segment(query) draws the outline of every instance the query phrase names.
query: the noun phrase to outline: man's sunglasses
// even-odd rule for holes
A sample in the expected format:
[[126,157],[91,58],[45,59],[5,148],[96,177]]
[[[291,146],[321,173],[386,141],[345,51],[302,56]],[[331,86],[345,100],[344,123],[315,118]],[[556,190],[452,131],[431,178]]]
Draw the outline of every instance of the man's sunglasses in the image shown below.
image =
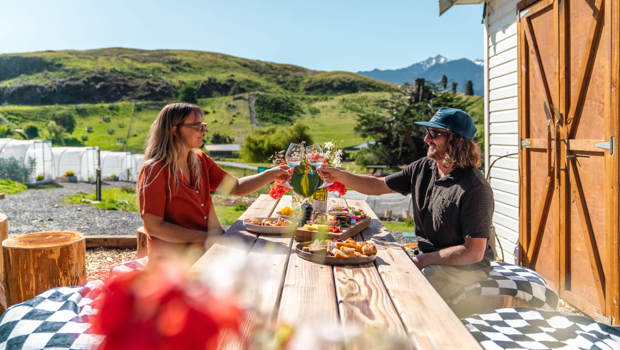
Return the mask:
[[199,122],[197,123],[183,124],[179,124],[179,126],[183,126],[192,128],[201,132],[207,131],[206,130],[206,128],[208,124],[203,122]]
[[427,133],[432,140],[438,136],[447,136],[451,133],[447,132],[442,132],[427,128],[426,127]]

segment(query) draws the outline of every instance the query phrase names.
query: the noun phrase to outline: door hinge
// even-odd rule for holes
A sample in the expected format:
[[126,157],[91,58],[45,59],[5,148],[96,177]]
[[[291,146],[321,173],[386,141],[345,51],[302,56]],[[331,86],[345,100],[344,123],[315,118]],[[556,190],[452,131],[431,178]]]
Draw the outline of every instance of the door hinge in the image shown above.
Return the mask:
[[530,142],[525,140],[521,140],[521,147],[526,147],[531,145],[531,143]]
[[605,149],[609,150],[610,154],[612,155],[614,154],[615,144],[615,137],[613,136],[611,136],[609,140],[609,142],[606,142],[595,144],[596,149],[597,148]]

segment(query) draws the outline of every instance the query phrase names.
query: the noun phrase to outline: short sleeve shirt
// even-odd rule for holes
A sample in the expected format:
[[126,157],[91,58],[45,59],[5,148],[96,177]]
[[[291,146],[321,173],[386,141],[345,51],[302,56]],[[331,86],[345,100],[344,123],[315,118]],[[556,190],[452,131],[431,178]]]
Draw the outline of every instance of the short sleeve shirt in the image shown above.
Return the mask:
[[159,162],[153,162],[142,167],[138,179],[139,201],[141,217],[148,213],[162,218],[166,221],[190,229],[207,231],[208,225],[209,213],[213,205],[210,193],[218,187],[227,173],[203,152],[198,152],[201,168],[200,186],[190,186],[182,181],[175,187],[171,172]]
[[[386,184],[393,190],[402,194],[412,194],[414,223],[416,236],[422,237],[420,244],[420,249],[425,252],[433,251],[464,243],[465,238],[485,238],[489,239],[492,234],[492,217],[494,206],[492,190],[480,170],[469,167],[465,168],[458,168],[442,178],[438,178],[437,166],[434,160],[424,157],[410,164],[400,172],[390,175],[386,179]],[[489,262],[494,254],[488,246],[483,261]]]

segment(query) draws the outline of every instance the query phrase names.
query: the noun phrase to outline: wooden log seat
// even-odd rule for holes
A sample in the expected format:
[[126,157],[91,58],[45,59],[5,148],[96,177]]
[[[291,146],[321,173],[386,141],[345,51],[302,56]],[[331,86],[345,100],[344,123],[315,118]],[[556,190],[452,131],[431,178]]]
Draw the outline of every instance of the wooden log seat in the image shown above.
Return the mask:
[[49,231],[47,232],[39,232],[10,237],[2,242],[2,247],[5,270],[4,277],[7,305],[12,305],[28,300],[49,289],[62,286],[77,286],[85,283],[85,239],[81,233],[73,231]]
[[145,227],[139,227],[137,230],[137,254],[136,254],[138,259],[148,255],[148,251],[147,247],[148,237],[144,228]]

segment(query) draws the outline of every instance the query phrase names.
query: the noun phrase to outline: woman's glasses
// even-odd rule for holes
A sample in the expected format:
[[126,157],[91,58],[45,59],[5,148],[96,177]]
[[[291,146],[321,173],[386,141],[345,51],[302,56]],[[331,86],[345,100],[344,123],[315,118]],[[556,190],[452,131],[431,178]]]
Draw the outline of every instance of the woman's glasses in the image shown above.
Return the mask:
[[205,132],[208,124],[204,122],[197,122],[199,123],[180,124],[178,125],[192,128],[201,132]]
[[442,132],[427,128],[426,127],[427,133],[432,140],[438,136],[448,136],[449,134],[449,132]]

